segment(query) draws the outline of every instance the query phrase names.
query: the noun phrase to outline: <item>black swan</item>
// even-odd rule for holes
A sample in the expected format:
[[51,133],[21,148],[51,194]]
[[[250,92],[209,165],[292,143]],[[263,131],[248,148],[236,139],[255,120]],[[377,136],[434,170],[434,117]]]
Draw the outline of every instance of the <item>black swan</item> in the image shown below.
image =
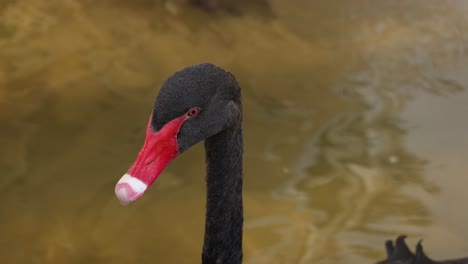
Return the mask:
[[[158,95],[146,129],[146,138],[136,160],[125,175],[120,179],[115,188],[115,193],[121,204],[127,205],[140,198],[170,162],[183,152],[200,141],[205,140],[207,174],[206,178],[207,195],[205,233],[202,257],[202,263],[207,264],[215,263],[232,264],[242,263],[242,240],[243,218],[242,189],[242,163],[243,147],[241,90],[232,74],[214,65],[206,63],[185,68],[169,77],[163,84]],[[392,241],[386,241],[388,258],[377,264],[468,264],[468,258],[456,260],[439,262],[430,260],[423,251],[420,242],[417,246],[415,255],[409,250],[404,240],[405,236],[400,236],[394,245]]]
[[206,178],[207,190],[205,234],[202,257],[202,263],[212,263],[235,264],[242,263],[242,241],[243,219],[242,186],[242,166],[243,146],[241,90],[232,74],[216,66],[207,63],[187,67],[169,77],[163,84],[156,99],[153,111],[147,126],[145,142],[135,161],[126,174],[120,179],[115,188],[116,195],[123,205],[127,205],[141,197],[146,190],[156,179],[167,165],[177,156],[200,141],[205,140],[207,174]]
[[387,254],[387,259],[379,262],[376,264],[468,264],[468,258],[455,259],[451,260],[437,261],[432,260],[424,253],[421,241],[418,242],[415,253],[411,252],[405,241],[406,236],[402,235],[396,239],[395,243],[390,240],[386,241],[385,245]]

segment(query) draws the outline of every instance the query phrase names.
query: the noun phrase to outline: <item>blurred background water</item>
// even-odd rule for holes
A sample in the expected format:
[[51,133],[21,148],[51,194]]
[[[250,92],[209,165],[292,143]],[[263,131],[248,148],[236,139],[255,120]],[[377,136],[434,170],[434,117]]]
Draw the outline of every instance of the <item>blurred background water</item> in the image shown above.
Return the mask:
[[373,1],[369,0],[325,1],[292,0],[224,1],[215,10],[207,11],[190,5],[182,0],[2,0],[0,4],[0,192],[0,263],[199,263],[203,238],[205,193],[203,148],[201,144],[185,153],[172,163],[146,195],[131,207],[121,207],[114,195],[114,185],[135,159],[143,141],[147,119],[161,82],[173,72],[191,64],[209,61],[227,69],[236,75],[243,90],[245,138],[244,198],[245,204],[244,263],[372,263],[384,257],[384,241],[401,233],[409,234],[410,245],[422,237],[430,257],[445,258],[467,255],[468,247],[468,211],[465,203],[468,199],[468,118],[468,3],[464,1]]

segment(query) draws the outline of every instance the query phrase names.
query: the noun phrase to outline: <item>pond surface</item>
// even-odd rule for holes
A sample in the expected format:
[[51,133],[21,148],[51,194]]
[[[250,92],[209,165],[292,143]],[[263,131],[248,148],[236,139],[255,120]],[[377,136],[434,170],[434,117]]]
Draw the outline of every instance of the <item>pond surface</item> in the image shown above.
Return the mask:
[[0,166],[2,173],[0,180],[0,255],[4,263],[199,263],[203,239],[205,193],[203,148],[201,143],[175,160],[141,200],[129,207],[121,207],[114,195],[114,185],[134,160],[143,142],[146,122],[161,82],[171,73],[187,65],[209,61],[226,68],[236,75],[243,90],[245,139],[244,195],[245,209],[244,251],[245,263],[273,264],[280,263],[371,263],[384,258],[384,241],[401,233],[408,234],[411,246],[422,237],[428,254],[436,259],[464,256],[468,250],[468,211],[466,206],[468,179],[468,4],[464,1],[341,1],[271,0],[269,6],[242,2],[212,14],[189,7],[178,1],[9,0],[0,2]]

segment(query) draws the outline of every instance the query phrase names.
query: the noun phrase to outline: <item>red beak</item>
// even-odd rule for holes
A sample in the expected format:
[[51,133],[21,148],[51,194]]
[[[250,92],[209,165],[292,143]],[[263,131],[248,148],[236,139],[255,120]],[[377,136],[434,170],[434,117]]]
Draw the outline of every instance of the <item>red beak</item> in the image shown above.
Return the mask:
[[120,179],[115,188],[116,195],[122,205],[127,205],[141,197],[147,189],[153,183],[172,160],[176,158],[179,153],[178,148],[177,136],[181,126],[187,117],[184,115],[171,121],[165,125],[157,132],[152,132],[151,125],[152,116],[151,114],[146,131],[146,138],[143,146],[138,155],[136,160],[125,175]]

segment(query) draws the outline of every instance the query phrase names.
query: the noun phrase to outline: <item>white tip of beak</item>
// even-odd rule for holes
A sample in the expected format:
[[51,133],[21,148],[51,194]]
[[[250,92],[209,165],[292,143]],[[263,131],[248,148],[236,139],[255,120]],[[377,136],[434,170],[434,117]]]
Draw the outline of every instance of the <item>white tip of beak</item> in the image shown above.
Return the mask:
[[118,199],[122,205],[128,205],[142,196],[146,190],[148,186],[143,182],[137,178],[132,176],[128,174],[124,174],[121,178],[116,185],[115,189],[115,193]]

